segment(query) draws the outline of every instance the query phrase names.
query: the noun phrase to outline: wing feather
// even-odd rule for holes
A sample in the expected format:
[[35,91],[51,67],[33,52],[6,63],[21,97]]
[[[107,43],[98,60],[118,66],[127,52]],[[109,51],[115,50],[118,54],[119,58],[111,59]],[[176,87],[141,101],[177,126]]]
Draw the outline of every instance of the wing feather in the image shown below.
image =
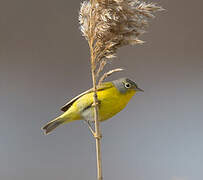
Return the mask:
[[[65,106],[61,107],[61,111],[65,112],[66,111],[71,107],[74,102],[84,95],[88,94],[89,93],[93,92],[93,89],[92,88],[82,93],[75,97],[64,105]],[[110,82],[105,82],[107,83],[104,83],[98,86],[97,91],[99,91],[110,88],[114,85]]]

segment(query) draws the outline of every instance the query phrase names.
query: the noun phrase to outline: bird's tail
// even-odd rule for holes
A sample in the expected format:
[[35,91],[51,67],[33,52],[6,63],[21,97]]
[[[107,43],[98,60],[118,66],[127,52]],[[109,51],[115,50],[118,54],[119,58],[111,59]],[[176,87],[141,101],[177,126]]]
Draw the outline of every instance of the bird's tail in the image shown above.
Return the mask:
[[55,129],[55,128],[64,123],[64,122],[63,118],[59,117],[49,122],[44,126],[43,125],[42,130],[44,130],[44,134],[47,135],[48,134]]

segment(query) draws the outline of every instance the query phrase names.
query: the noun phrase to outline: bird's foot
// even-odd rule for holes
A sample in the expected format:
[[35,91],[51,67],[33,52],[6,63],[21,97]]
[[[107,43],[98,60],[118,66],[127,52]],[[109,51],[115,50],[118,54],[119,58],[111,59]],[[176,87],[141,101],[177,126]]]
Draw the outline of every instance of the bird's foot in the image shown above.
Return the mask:
[[102,139],[102,135],[100,134],[94,133],[93,135],[95,139],[101,140]]

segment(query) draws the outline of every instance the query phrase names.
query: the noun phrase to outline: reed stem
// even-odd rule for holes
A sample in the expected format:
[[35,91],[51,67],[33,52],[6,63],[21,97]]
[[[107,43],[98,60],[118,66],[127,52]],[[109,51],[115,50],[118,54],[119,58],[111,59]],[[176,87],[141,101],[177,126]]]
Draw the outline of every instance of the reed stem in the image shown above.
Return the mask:
[[95,59],[93,54],[92,43],[90,43],[91,47],[90,46],[91,54],[91,69],[92,75],[93,89],[94,93],[93,97],[94,101],[94,116],[95,128],[95,132],[94,136],[96,141],[96,147],[97,165],[97,178],[98,180],[102,180],[103,179],[102,174],[102,166],[101,159],[102,161],[101,154],[101,137],[102,139],[101,133],[99,121],[98,112],[98,104],[97,89],[95,67],[96,67],[95,63]]
[[[97,178],[98,180],[102,180],[103,179],[102,172],[102,165],[101,148],[101,139],[102,137],[100,127],[98,111],[98,104],[97,89],[96,72],[96,57],[94,54],[94,40],[93,35],[91,30],[90,32],[90,38],[91,36],[89,43],[91,58],[91,69],[93,88],[93,93],[94,91],[93,97],[94,103],[93,101],[94,107],[94,113],[95,131],[94,135],[96,142],[96,151],[97,169]],[[94,7],[95,0],[91,0],[92,6]],[[90,21],[90,28],[92,31],[92,27],[93,25]],[[92,12],[91,10],[90,18],[92,18]]]

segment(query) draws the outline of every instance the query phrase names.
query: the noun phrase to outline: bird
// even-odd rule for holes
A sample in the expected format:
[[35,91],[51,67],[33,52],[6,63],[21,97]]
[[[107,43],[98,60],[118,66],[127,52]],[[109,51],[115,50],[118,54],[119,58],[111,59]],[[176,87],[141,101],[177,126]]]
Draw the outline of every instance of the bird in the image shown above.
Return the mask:
[[[137,92],[143,92],[143,89],[140,89],[135,82],[127,78],[121,78],[113,81],[104,82],[97,86],[98,109],[98,118],[101,122],[111,118],[123,109],[124,109],[130,100],[135,94]],[[92,88],[80,94],[74,98],[64,105],[61,109],[64,113],[55,119],[47,123],[42,129],[45,135],[51,132],[57,127],[63,124],[78,120],[84,120],[88,122],[94,122],[94,92],[93,88]]]

